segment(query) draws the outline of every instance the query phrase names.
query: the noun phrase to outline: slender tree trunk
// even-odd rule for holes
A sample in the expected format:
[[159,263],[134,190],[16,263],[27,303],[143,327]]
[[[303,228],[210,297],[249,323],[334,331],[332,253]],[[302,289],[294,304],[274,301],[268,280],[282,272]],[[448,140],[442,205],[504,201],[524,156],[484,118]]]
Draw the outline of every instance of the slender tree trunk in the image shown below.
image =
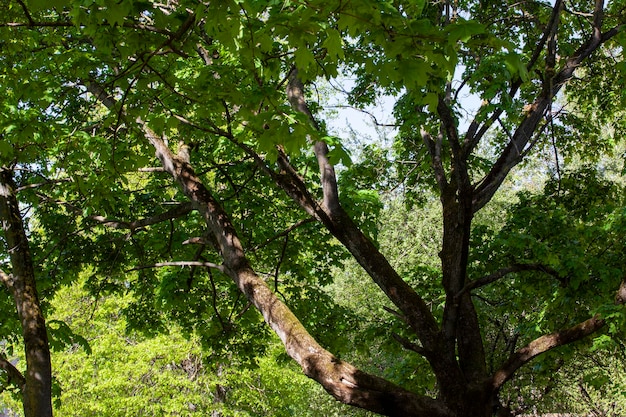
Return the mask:
[[18,315],[21,321],[27,368],[21,388],[25,417],[52,417],[51,386],[52,377],[49,346],[46,328],[37,293],[33,263],[15,192],[15,187],[11,170],[4,168],[0,168],[0,219],[4,233],[8,252],[11,260],[12,269],[10,274],[1,273],[2,281],[9,290],[15,302]]

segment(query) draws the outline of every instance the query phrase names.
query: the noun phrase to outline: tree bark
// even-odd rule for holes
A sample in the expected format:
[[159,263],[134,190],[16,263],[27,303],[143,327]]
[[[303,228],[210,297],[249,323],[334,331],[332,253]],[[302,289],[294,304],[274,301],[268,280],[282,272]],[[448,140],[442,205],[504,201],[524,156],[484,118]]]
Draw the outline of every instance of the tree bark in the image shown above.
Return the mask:
[[47,332],[37,293],[33,263],[28,240],[20,213],[17,199],[15,193],[15,186],[11,170],[3,167],[0,171],[0,217],[7,247],[11,262],[12,270],[10,274],[2,274],[2,281],[13,297],[21,323],[25,350],[26,364],[26,371],[21,390],[25,417],[45,417],[52,416],[51,386],[52,379],[50,355]]
[[[7,373],[8,377],[8,384],[15,384],[20,390],[24,390],[25,379],[22,373],[7,359],[2,355],[0,355],[0,368]],[[0,278],[4,283],[5,277],[9,277],[2,271],[0,271]]]
[[[274,180],[287,194],[321,222],[348,250],[373,280],[404,315],[408,325],[414,330],[423,346],[423,354],[435,367],[441,363],[439,330],[435,319],[424,301],[413,288],[406,283],[372,241],[363,233],[346,212],[340,203],[335,170],[328,158],[329,149],[324,142],[319,141],[314,144],[314,150],[320,171],[320,178],[323,194],[323,202],[318,202],[308,193],[306,185],[284,153],[280,155],[279,162],[285,175],[273,175]],[[290,103],[295,110],[306,115],[315,129],[320,129],[305,100],[304,85],[298,77],[298,71],[295,67],[290,74],[286,92]],[[302,193],[308,196],[302,199]]]
[[[421,342],[414,350],[427,358],[438,380],[439,398],[435,399],[408,392],[380,378],[366,374],[333,356],[316,342],[293,314],[254,271],[248,260],[229,216],[196,175],[186,159],[173,154],[166,144],[141,120],[137,119],[147,140],[153,145],[165,171],[172,175],[196,209],[200,211],[216,239],[224,261],[222,269],[256,307],[281,339],[289,355],[300,364],[305,374],[316,380],[339,401],[387,415],[420,416],[428,415],[489,416],[494,413],[498,391],[517,369],[544,351],[587,335],[600,326],[600,322],[586,323],[584,330],[563,332],[555,339],[547,336],[537,341],[542,346],[530,345],[526,351],[517,352],[495,377],[487,374],[482,337],[471,294],[472,284],[466,283],[470,232],[473,215],[488,203],[509,173],[522,159],[532,143],[531,139],[553,98],[578,65],[611,34],[598,33],[546,81],[546,87],[531,105],[531,109],[485,177],[472,186],[467,165],[468,158],[483,133],[467,135],[465,143],[461,144],[455,120],[447,103],[442,99],[437,107],[443,128],[436,140],[424,131],[423,136],[432,158],[433,171],[440,187],[444,216],[444,235],[441,254],[443,286],[446,292],[446,306],[440,326],[421,296],[400,277],[385,257],[350,218],[340,204],[335,170],[328,158],[328,145],[318,141],[313,147],[319,167],[323,198],[318,202],[286,155],[279,149],[278,164],[279,172],[268,167],[260,156],[226,132],[219,133],[247,151],[282,189],[310,215],[320,221],[352,254],[400,311]],[[315,121],[304,99],[304,88],[295,70],[290,75],[286,93],[293,108],[307,115],[317,129]],[[442,143],[445,134],[451,146],[452,167],[445,171],[442,162]],[[113,98],[103,94],[101,88],[92,85],[87,88],[107,107],[113,107]]]
[[518,369],[539,355],[558,347],[578,341],[594,333],[604,326],[605,322],[597,315],[567,329],[566,329],[542,336],[534,340],[524,347],[515,352],[511,356],[501,368],[495,372],[492,378],[492,386],[496,389],[500,389],[506,381],[508,381]]
[[410,392],[382,378],[362,372],[350,364],[339,359],[319,345],[285,304],[272,292],[263,279],[259,277],[250,265],[238,236],[229,216],[196,175],[191,166],[174,155],[162,139],[158,136],[146,125],[139,121],[145,136],[153,146],[164,168],[182,188],[184,193],[204,217],[207,225],[216,239],[224,262],[224,270],[262,315],[267,323],[282,341],[288,354],[302,367],[304,373],[322,385],[324,389],[341,402],[381,414],[391,416],[418,416],[449,417],[453,415],[441,402],[427,396]]

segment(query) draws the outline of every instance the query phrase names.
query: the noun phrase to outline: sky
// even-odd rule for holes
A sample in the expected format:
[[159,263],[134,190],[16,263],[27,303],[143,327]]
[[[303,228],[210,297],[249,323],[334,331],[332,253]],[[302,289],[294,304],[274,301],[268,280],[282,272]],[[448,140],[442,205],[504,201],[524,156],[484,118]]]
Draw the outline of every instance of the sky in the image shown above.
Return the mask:
[[[389,96],[384,96],[378,99],[376,104],[367,108],[365,112],[346,106],[344,95],[331,89],[331,95],[324,107],[328,110],[332,110],[335,114],[327,119],[328,123],[329,133],[345,140],[355,136],[362,139],[391,141],[396,132],[395,127],[382,125],[393,125],[395,121],[393,114],[393,108],[396,98]],[[460,121],[460,131],[464,132],[471,121],[471,118],[480,105],[480,97],[470,93],[466,87],[459,95],[462,105],[464,117]],[[348,90],[354,86],[353,80],[345,76],[331,82],[337,89]],[[453,80],[453,85],[459,85],[464,68],[460,67],[457,71]]]

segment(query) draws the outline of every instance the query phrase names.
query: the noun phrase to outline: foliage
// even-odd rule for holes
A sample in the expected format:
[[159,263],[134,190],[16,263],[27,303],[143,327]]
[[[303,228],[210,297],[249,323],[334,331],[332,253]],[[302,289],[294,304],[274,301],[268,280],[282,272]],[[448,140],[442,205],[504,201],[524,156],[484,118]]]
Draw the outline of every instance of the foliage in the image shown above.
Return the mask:
[[[291,415],[318,416],[359,415],[326,397],[316,385],[288,361],[275,338],[270,343],[266,354],[256,353],[257,366],[242,366],[239,359],[231,355],[231,361],[223,361],[218,353],[206,348],[197,337],[185,339],[180,328],[171,322],[166,333],[148,337],[128,329],[126,320],[121,313],[132,300],[131,296],[94,298],[84,289],[81,280],[73,285],[61,288],[51,302],[49,321],[59,320],[85,337],[88,346],[70,343],[52,352],[57,390],[55,394],[55,413],[66,416],[189,415],[252,416],[287,416]],[[20,408],[4,393],[0,400],[15,410]],[[311,409],[311,398],[315,398],[315,407]]]
[[[491,264],[540,264],[544,269],[540,272],[530,270],[513,274],[497,288],[486,287],[479,292],[485,329],[490,340],[492,366],[502,360],[498,355],[540,335],[567,326],[593,314],[600,314],[607,318],[608,328],[586,343],[537,359],[533,367],[520,373],[519,379],[505,391],[512,408],[522,413],[534,410],[588,413],[603,410],[619,414],[623,404],[622,383],[616,380],[612,386],[612,405],[600,401],[597,392],[593,397],[588,393],[609,387],[599,382],[603,375],[619,374],[620,363],[605,358],[621,358],[624,316],[623,309],[615,306],[612,299],[600,296],[620,284],[624,235],[624,185],[611,182],[601,173],[587,167],[565,172],[558,178],[554,176],[547,181],[541,193],[522,192],[508,212],[508,217],[495,234],[492,221],[475,229],[474,273],[478,276],[487,274],[480,266],[489,260]],[[521,301],[523,305],[516,308],[521,313],[511,314],[511,306]],[[524,386],[542,386],[545,390],[525,389]]]
[[[583,315],[601,311],[603,305],[608,308],[614,301],[598,295],[619,286],[622,263],[623,244],[626,231],[624,227],[624,188],[599,178],[595,171],[588,168],[583,168],[577,171],[564,173],[560,178],[553,178],[546,183],[542,194],[536,195],[522,193],[519,200],[510,211],[508,221],[502,229],[485,248],[478,248],[477,264],[485,264],[485,255],[495,262],[522,264],[542,264],[552,275],[552,279],[542,274],[528,277],[527,281],[520,275],[516,280],[521,280],[522,285],[516,287],[521,293],[517,298],[533,300],[546,300],[533,316],[528,317],[536,331],[545,331],[544,325],[551,323],[561,327],[565,324],[551,314],[561,315],[562,308],[567,305],[569,318],[573,323]],[[581,311],[571,305],[572,300],[581,299],[586,301],[580,305]],[[484,273],[479,266],[476,273]]]
[[[176,364],[208,355],[216,370],[228,363],[236,372],[221,371],[229,378],[255,387],[264,368],[263,390],[288,384],[265,361],[276,356],[276,334],[290,357],[337,400],[374,412],[391,415],[467,416],[506,415],[515,404],[504,400],[505,385],[541,383],[523,373],[559,348],[565,359],[576,358],[571,343],[590,339],[588,348],[613,350],[601,343],[624,333],[624,306],[613,303],[615,290],[624,289],[624,177],[602,178],[597,156],[618,148],[624,129],[624,15],[622,2],[459,2],[286,0],[198,2],[15,0],[0,5],[0,85],[4,98],[0,115],[0,168],[14,177],[36,269],[37,285],[54,350],[83,346],[69,357],[93,361],[94,367],[68,371],[60,386],[79,386],[95,398],[93,413],[109,409],[103,392],[128,388],[129,381],[119,369],[102,368],[104,382],[90,379],[103,363],[125,355],[143,361],[130,374],[144,384],[136,388],[159,387],[155,399],[190,391],[194,406],[210,412],[195,383]],[[344,139],[330,135],[310,83],[320,78],[331,80],[342,73],[356,80],[344,101],[357,108],[369,105],[382,93],[394,97],[398,130],[391,149],[370,142],[351,153]],[[55,318],[51,300],[73,286],[82,273],[89,298],[104,300],[103,314],[113,314],[111,324],[94,317],[79,326],[94,333],[77,335],[70,314]],[[551,175],[545,185],[518,195],[518,201],[493,200],[522,163],[532,174]],[[1,340],[17,344],[22,324],[11,318],[10,279],[3,278]],[[119,412],[141,413],[141,406],[165,414],[190,409],[185,400],[143,402],[123,399]],[[260,390],[258,409],[239,403],[221,413],[266,413],[283,403]],[[19,267],[1,255],[0,276],[12,277]],[[201,344],[181,353],[181,335]],[[358,264],[377,287],[365,286]],[[468,105],[467,94],[479,98],[475,109]],[[122,333],[132,336],[129,343],[118,340]],[[302,403],[302,394],[294,393],[293,403]],[[574,160],[580,169],[564,170]]]

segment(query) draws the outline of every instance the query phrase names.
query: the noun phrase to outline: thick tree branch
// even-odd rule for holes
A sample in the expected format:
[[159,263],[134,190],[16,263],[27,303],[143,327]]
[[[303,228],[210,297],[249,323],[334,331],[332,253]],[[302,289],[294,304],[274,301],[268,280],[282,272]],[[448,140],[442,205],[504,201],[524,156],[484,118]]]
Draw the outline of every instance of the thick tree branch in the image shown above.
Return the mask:
[[564,0],[557,0],[553,6],[551,15],[549,20],[545,28],[541,38],[537,44],[529,61],[527,64],[526,68],[529,72],[532,69],[539,58],[543,49],[551,34],[555,34],[560,21],[559,17],[564,7]]
[[15,192],[16,186],[13,179],[13,171],[0,166],[0,223],[4,232],[5,241],[12,268],[10,277],[2,272],[2,280],[7,287],[13,298],[21,324],[26,361],[26,373],[24,380],[22,394],[25,416],[52,416],[51,389],[52,376],[47,332],[37,292],[34,268],[28,241]]
[[[181,187],[184,193],[203,216],[209,228],[216,239],[224,261],[224,270],[248,299],[263,316],[265,320],[282,341],[288,354],[302,367],[304,373],[318,382],[332,395],[342,402],[382,414],[392,416],[421,415],[450,417],[451,413],[437,401],[431,398],[409,392],[381,378],[360,371],[351,365],[338,359],[321,347],[284,303],[271,290],[265,282],[251,267],[235,229],[231,223],[229,216],[197,176],[189,164],[174,155],[164,141],[139,118],[137,122],[145,137],[155,149],[156,155],[163,167]],[[97,97],[101,97],[103,101],[113,105],[106,94],[97,93]]]
[[[444,216],[444,235],[443,250],[452,249],[448,252],[455,254],[462,254],[456,262],[460,262],[458,273],[453,274],[457,282],[446,282],[445,275],[446,265],[444,265],[444,285],[447,292],[456,293],[462,286],[465,279],[465,268],[469,246],[470,226],[473,212],[471,207],[472,199],[472,190],[467,163],[467,158],[463,154],[460,146],[457,127],[450,108],[440,96],[437,110],[452,151],[452,163],[451,184],[455,189],[443,189],[440,198],[443,206]],[[453,240],[452,244],[456,246],[447,246],[447,240]]]
[[567,329],[542,336],[534,340],[524,347],[514,353],[500,369],[495,372],[492,378],[492,385],[495,390],[499,390],[503,385],[507,381],[513,376],[516,371],[537,356],[550,350],[582,339],[592,334],[598,330],[604,325],[604,321],[597,315],[587,320]]
[[444,352],[449,361],[456,361],[457,356],[464,377],[476,381],[484,379],[487,375],[484,347],[478,319],[474,305],[469,293],[457,295],[463,287],[467,278],[467,268],[472,215],[471,204],[471,193],[460,183],[457,190],[452,188],[441,196],[443,211],[443,235],[442,248],[439,254],[442,268],[442,282],[446,295],[446,299],[442,321],[442,333],[444,340]]
[[[463,143],[463,152],[467,157],[473,150],[492,125],[492,124],[498,120],[504,111],[503,107],[496,109],[488,119],[481,125],[478,121],[478,117],[481,113],[481,109],[489,103],[485,103],[478,112],[470,124]],[[526,65],[526,69],[530,72],[536,63],[547,41],[550,34],[556,31],[559,22],[558,18],[561,12],[564,2],[563,0],[557,0],[552,9],[552,13],[540,40],[535,48],[531,57]],[[521,77],[512,84],[508,92],[509,97],[514,97],[522,85]]]
[[534,134],[536,128],[543,116],[551,101],[552,96],[544,96],[538,98],[529,109],[530,110],[515,132],[513,137],[489,172],[475,188],[473,207],[475,212],[481,209],[493,196],[509,173],[511,169],[521,161],[527,145]]
[[321,221],[328,230],[347,248],[357,261],[372,278],[394,304],[406,315],[408,323],[417,333],[424,346],[432,352],[437,352],[439,343],[438,326],[429,308],[423,300],[398,274],[383,255],[370,240],[366,237],[340,205],[332,217],[314,200],[308,191],[303,180],[289,163],[285,155],[279,157],[279,164],[283,168],[283,172],[280,176],[272,172],[272,176],[276,182],[294,201],[298,203],[308,212]]
[[461,148],[456,121],[449,106],[443,97],[439,97],[437,111],[450,146],[452,159],[452,168],[450,174],[450,186],[441,190],[440,198],[443,210],[443,238],[440,256],[442,264],[442,281],[446,296],[442,325],[445,353],[451,362],[456,356],[465,377],[474,380],[484,379],[487,375],[483,343],[479,323],[471,296],[456,296],[465,284],[467,273],[467,262],[469,251],[469,240],[473,213],[472,208],[472,190],[466,156]]
[[604,17],[604,0],[595,0],[594,4],[593,21],[593,33],[594,31],[593,37],[597,37],[601,36],[602,30],[601,30]]
[[561,69],[549,82],[550,88],[544,89],[544,93],[536,99],[534,103],[528,107],[528,112],[525,119],[520,123],[511,140],[489,172],[475,187],[475,193],[473,209],[476,212],[489,202],[512,168],[520,162],[528,151],[527,147],[540,121],[551,104],[552,99],[571,78],[574,72],[582,63],[586,59],[604,43],[620,32],[617,27],[603,33],[595,32],[565,63]]
[[15,384],[23,393],[25,386],[26,380],[23,374],[8,360],[2,355],[0,355],[0,370],[7,372],[8,380],[9,384]]
[[555,4],[551,18],[551,21],[548,26],[548,31],[544,32],[544,36],[547,32],[547,43],[545,75],[549,78],[549,82],[554,74],[556,64],[557,48],[557,31],[560,20],[560,15],[564,5],[563,0],[558,0]]
[[[340,206],[335,170],[328,157],[329,150],[327,144],[321,141],[317,141],[314,145],[314,150],[320,170],[323,195],[323,206],[331,216]],[[304,86],[298,75],[298,70],[294,67],[289,76],[289,81],[287,85],[287,97],[293,108],[299,112],[306,115],[317,131],[319,127],[305,100]]]
[[[542,93],[531,105],[527,106],[528,111],[524,120],[520,123],[511,140],[489,172],[475,187],[475,194],[473,207],[474,211],[478,211],[491,199],[510,171],[514,167],[523,159],[524,154],[528,152],[529,144],[536,130],[537,126],[552,102],[552,99],[572,77],[576,69],[593,53],[603,44],[616,35],[624,25],[621,24],[605,32],[601,31],[603,19],[603,0],[596,0],[594,12],[593,32],[587,41],[578,48],[565,62],[555,74],[546,69],[545,87]],[[554,29],[549,26],[550,30],[546,32],[548,38]],[[556,3],[553,14],[561,10],[557,8],[559,2]],[[557,13],[552,25],[558,24]]]

